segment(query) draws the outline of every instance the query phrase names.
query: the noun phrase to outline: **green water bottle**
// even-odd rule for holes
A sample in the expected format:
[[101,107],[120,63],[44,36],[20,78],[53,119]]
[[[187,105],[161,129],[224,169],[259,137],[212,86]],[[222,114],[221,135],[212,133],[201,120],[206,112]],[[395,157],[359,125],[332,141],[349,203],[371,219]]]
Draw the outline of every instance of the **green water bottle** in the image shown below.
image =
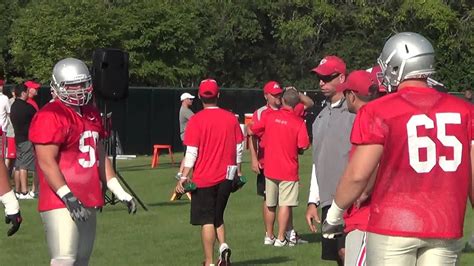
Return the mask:
[[183,185],[185,192],[186,193],[194,191],[197,188],[195,183],[189,180],[188,181],[183,184]]
[[247,182],[247,178],[244,176],[239,176],[239,181],[238,179],[237,185],[239,189],[243,187]]

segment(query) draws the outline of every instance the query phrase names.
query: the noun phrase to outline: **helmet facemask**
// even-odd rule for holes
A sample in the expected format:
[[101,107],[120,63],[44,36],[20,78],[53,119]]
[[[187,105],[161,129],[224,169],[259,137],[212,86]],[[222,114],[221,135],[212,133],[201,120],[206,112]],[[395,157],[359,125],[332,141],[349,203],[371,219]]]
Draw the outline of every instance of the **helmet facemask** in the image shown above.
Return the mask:
[[62,101],[67,104],[77,106],[82,106],[87,104],[91,98],[93,89],[92,88],[92,83],[90,80],[84,82],[72,84],[68,84],[58,85],[51,81],[51,86],[56,96]]
[[87,104],[91,98],[93,89],[91,76],[87,67],[82,61],[72,58],[67,58],[58,62],[54,67],[51,82],[51,87],[55,95],[62,101],[67,104],[75,106],[82,106]]

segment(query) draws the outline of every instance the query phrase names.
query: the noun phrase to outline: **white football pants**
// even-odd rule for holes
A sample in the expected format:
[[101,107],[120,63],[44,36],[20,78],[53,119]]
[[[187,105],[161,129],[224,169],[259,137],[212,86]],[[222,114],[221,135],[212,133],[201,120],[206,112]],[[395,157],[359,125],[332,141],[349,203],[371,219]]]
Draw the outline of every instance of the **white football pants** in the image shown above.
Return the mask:
[[93,248],[96,231],[96,209],[92,208],[88,208],[91,214],[86,222],[77,221],[73,221],[68,210],[66,208],[62,208],[40,213],[44,226],[48,246],[51,259],[51,265],[56,266],[88,265]]

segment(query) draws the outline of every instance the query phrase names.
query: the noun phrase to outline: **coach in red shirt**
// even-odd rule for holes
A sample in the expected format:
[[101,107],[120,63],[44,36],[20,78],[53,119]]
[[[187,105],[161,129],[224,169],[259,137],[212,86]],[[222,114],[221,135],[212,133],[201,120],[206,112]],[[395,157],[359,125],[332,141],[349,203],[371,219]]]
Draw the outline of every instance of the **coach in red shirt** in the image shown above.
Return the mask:
[[293,113],[293,109],[300,101],[298,93],[295,89],[285,90],[282,99],[283,107],[279,110],[269,113],[258,122],[250,127],[249,133],[259,136],[265,135],[264,174],[266,178],[266,205],[270,212],[275,213],[277,204],[279,206],[278,221],[279,226],[278,237],[274,244],[276,246],[283,246],[287,244],[285,234],[292,207],[298,206],[299,175],[298,177],[298,152],[301,152],[309,147],[309,138],[304,120]]
[[211,78],[202,81],[199,87],[199,97],[203,103],[204,109],[193,116],[189,121],[184,139],[184,143],[187,147],[184,163],[184,168],[181,179],[177,184],[176,191],[180,193],[184,193],[183,185],[188,181],[188,176],[192,167],[193,171],[192,182],[196,183],[197,189],[192,192],[191,213],[191,225],[201,225],[202,231],[201,235],[205,256],[204,266],[213,264],[213,252],[216,235],[220,244],[218,265],[230,265],[230,248],[226,243],[223,217],[226,205],[232,189],[232,181],[238,170],[241,160],[243,135],[239,124],[233,113],[223,110],[216,105],[219,97],[219,88],[217,82]]

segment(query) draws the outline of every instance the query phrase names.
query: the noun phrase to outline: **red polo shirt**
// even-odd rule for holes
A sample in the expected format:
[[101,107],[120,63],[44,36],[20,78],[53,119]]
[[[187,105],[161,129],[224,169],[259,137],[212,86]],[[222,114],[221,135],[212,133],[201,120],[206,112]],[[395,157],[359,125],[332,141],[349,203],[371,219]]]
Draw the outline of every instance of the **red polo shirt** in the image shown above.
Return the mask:
[[280,110],[267,113],[262,119],[251,127],[253,133],[260,137],[264,134],[265,138],[264,173],[267,178],[286,181],[299,181],[298,170],[298,148],[306,149],[310,144],[306,126],[302,118],[294,115],[293,110],[286,108],[281,108]]

